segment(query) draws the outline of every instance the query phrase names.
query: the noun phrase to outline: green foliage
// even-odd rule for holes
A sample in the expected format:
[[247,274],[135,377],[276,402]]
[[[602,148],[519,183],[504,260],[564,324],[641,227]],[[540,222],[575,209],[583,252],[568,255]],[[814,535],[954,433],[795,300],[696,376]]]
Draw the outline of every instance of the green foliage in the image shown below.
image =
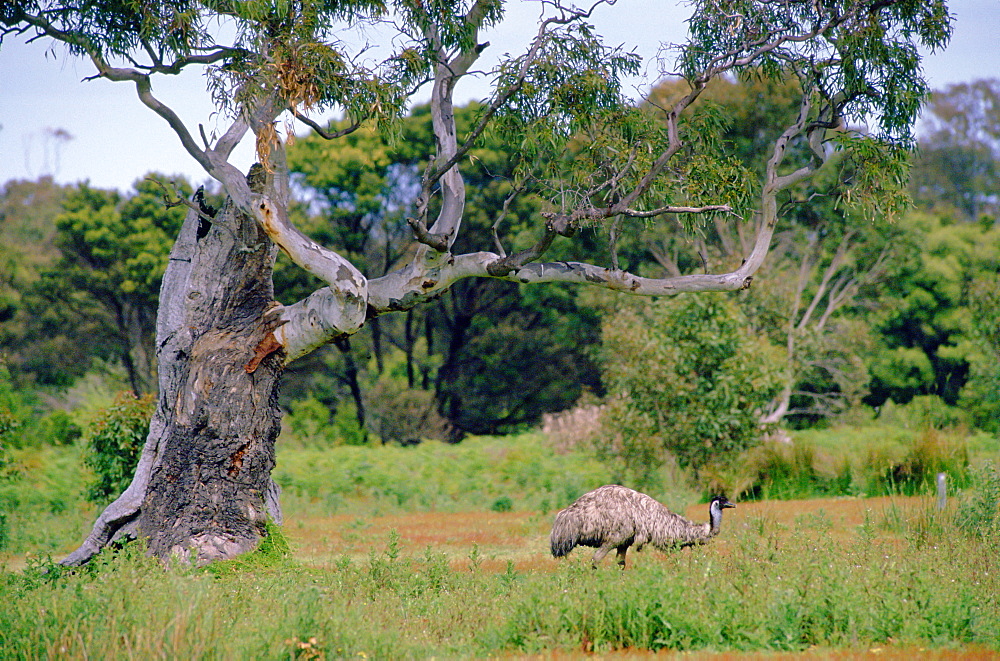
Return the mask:
[[498,512],[505,512],[513,510],[513,502],[508,496],[501,496],[494,501],[490,508],[491,511]]
[[[742,79],[723,77],[713,79],[693,106],[698,109],[704,104],[710,104],[722,109],[725,120],[721,140],[717,136],[716,143],[720,143],[747,168],[760,176],[764,170],[765,161],[775,140],[785,128],[793,123],[798,113],[801,89],[797,80],[792,77],[778,78],[759,76],[748,76]],[[669,79],[656,85],[647,97],[646,103],[660,107],[668,107],[689,92],[689,86],[681,79]]]
[[968,379],[960,394],[960,405],[968,413],[977,427],[996,433],[1000,431],[1000,363],[996,358],[1000,353],[1000,274],[980,274],[970,285],[970,302],[969,309],[972,319],[972,331],[968,343],[970,349],[966,357],[969,363]]
[[428,442],[406,447],[392,445],[368,447],[342,446],[321,450],[279,450],[274,478],[283,489],[282,498],[288,508],[320,513],[378,511],[453,511],[467,509],[486,511],[500,503],[516,510],[537,509],[545,512],[564,507],[588,490],[612,480],[607,468],[586,453],[555,454],[536,433],[504,438],[471,437],[458,444]]
[[794,442],[789,444],[768,442],[746,452],[736,464],[735,475],[727,480],[723,478],[719,481],[727,481],[735,485],[727,491],[734,499],[794,499],[821,496],[834,496],[857,495],[859,487],[854,480],[856,468],[846,458],[826,453],[807,442]]
[[788,442],[770,441],[744,452],[731,468],[714,474],[714,479],[725,486],[732,498],[791,499],[831,496],[929,495],[935,493],[937,473],[945,472],[950,490],[961,489],[970,483],[973,466],[996,453],[990,442],[985,447],[975,438],[970,438],[963,426],[940,428],[919,421],[907,427],[901,420],[926,420],[920,413],[900,412],[891,424],[880,417],[877,423],[824,430],[803,430],[793,432]]
[[[937,395],[950,405],[955,405],[968,378],[971,363],[976,365],[978,386],[983,397],[989,393],[993,361],[986,367],[984,349],[991,355],[987,337],[980,334],[983,327],[989,328],[997,307],[990,303],[990,287],[1000,263],[1000,227],[954,222],[949,218],[935,214],[911,213],[901,218],[894,232],[894,257],[886,263],[885,282],[893,285],[879,288],[878,304],[869,319],[882,341],[868,361],[872,377],[871,394],[866,403],[880,405],[888,399],[904,404],[917,395]],[[977,306],[976,314],[967,309],[970,304]]]
[[[433,391],[433,408],[448,420],[454,433],[489,434],[517,431],[537,422],[543,413],[564,408],[576,401],[585,386],[599,391],[599,378],[585,348],[597,341],[597,316],[577,303],[575,289],[556,287],[527,287],[491,280],[461,281],[431,305],[398,315],[383,317],[350,340],[359,369],[356,380],[372,410],[364,412],[371,431],[390,440],[440,436],[440,426],[432,419],[426,430],[379,430],[405,424],[405,419],[391,409],[405,398],[421,417],[429,416],[428,402],[418,400]],[[397,264],[409,248],[412,233],[405,219],[412,215],[426,156],[435,150],[429,106],[419,105],[399,124],[403,140],[390,144],[373,130],[360,129],[334,142],[310,135],[289,147],[289,163],[321,213],[301,225],[313,238],[346,254],[368,277],[380,276]],[[462,230],[454,249],[456,253],[494,248],[491,227],[502,208],[506,210],[502,229],[511,237],[509,250],[522,250],[538,240],[530,225],[542,204],[539,194],[528,191],[508,202],[518,153],[509,136],[489,131],[472,147],[463,176],[468,194]],[[307,294],[317,285],[279,258],[275,281],[278,299],[288,301]],[[469,131],[483,110],[475,103],[454,110],[460,133]],[[321,395],[317,391],[324,385],[314,382],[306,386],[331,409],[343,410],[348,388]],[[350,382],[346,360],[327,360],[329,371]],[[552,258],[578,257],[562,246],[549,251]],[[386,336],[402,349],[403,364],[387,346]],[[421,391],[404,397],[397,394],[403,389]],[[431,214],[436,213],[438,196],[433,196]]]
[[892,427],[921,430],[928,429],[963,429],[969,421],[968,416],[961,408],[947,405],[942,398],[935,395],[921,395],[915,397],[902,406],[889,401],[878,410],[877,420],[888,427]]
[[8,465],[6,475],[0,475],[0,510],[7,519],[8,541],[7,552],[15,554],[33,553],[37,554],[58,553],[71,544],[78,543],[86,535],[95,515],[92,505],[84,500],[82,482],[92,477],[90,470],[83,465],[81,445],[60,446],[41,445],[7,449]]
[[947,474],[953,485],[962,486],[967,482],[969,465],[968,451],[964,441],[955,439],[932,428],[927,428],[916,436],[901,455],[890,448],[880,452],[877,448],[870,453],[864,465],[870,468],[866,489],[868,496],[883,493],[897,493],[908,494],[927,493],[931,491],[937,474],[943,472]]
[[1000,546],[1000,473],[992,462],[987,462],[975,475],[970,488],[963,496],[956,517],[956,524],[964,532],[972,537],[986,540],[993,544]]
[[842,178],[851,183],[850,191],[841,198],[840,204],[857,213],[865,220],[871,222],[881,220],[893,221],[909,208],[910,200],[906,187],[909,180],[910,150],[890,141],[876,141],[859,139],[855,136],[841,135],[833,140],[847,155],[843,168]]
[[[598,150],[575,149],[573,142],[580,134],[597,139],[605,158],[615,153],[606,149],[611,145],[622,147],[619,165],[624,163],[638,131],[650,138],[648,129],[644,130],[640,116],[630,110],[628,101],[621,93],[621,79],[638,71],[640,57],[621,48],[607,48],[594,33],[592,26],[581,23],[570,23],[549,32],[540,44],[535,58],[529,62],[527,55],[501,62],[497,87],[498,95],[513,89],[517,92],[499,109],[493,129],[514,147],[516,181],[525,181],[539,166],[550,170],[540,177],[545,181],[571,161],[565,160],[571,153],[581,159],[564,183],[567,195],[575,198],[554,201],[557,207],[568,202],[569,209],[587,201],[575,195],[585,195],[586,179],[594,174]],[[523,84],[515,83],[523,75]]]
[[[58,251],[58,258],[39,264],[32,278],[25,280],[19,304],[18,332],[3,343],[16,358],[16,369],[22,379],[29,375],[44,385],[67,386],[99,360],[118,362],[127,372],[130,387],[138,393],[151,391],[155,386],[153,340],[158,293],[169,250],[186,212],[179,206],[168,208],[164,205],[162,185],[171,186],[162,175],[153,175],[136,183],[134,191],[126,197],[116,192],[93,189],[83,183],[61,195],[62,212],[51,219],[53,235],[50,241]],[[192,190],[185,182],[179,180],[177,194],[190,196]]]
[[46,413],[40,401],[39,393],[32,389],[19,387],[15,384],[10,371],[0,362],[0,446],[19,448],[49,444],[63,445],[71,443],[80,436],[81,432],[72,415],[62,410],[54,410]]
[[61,210],[61,203],[68,188],[56,185],[48,176],[36,182],[10,181],[0,185],[0,358],[14,372],[21,386],[27,381],[19,367],[30,358],[30,352],[21,353],[20,347],[34,339],[28,327],[30,317],[25,308],[25,294],[38,280],[40,271],[52,265],[58,256],[54,243],[55,228],[52,220]]
[[[774,77],[795,72],[806,90],[828,95],[832,89],[841,96],[839,116],[858,122],[874,120],[881,138],[908,143],[912,138],[910,130],[928,90],[920,74],[918,48],[939,48],[947,44],[951,34],[951,21],[944,1],[874,5],[857,0],[844,3],[822,2],[792,6],[738,2],[725,5],[705,0],[695,2],[689,24],[689,41],[680,52],[679,63],[686,78],[693,81],[719,66],[734,65],[734,72]],[[761,49],[761,35],[815,35],[808,39],[778,40],[773,48]],[[818,26],[830,28],[816,35]]]
[[332,415],[328,407],[315,397],[309,397],[295,400],[290,403],[291,411],[284,416],[283,423],[286,435],[285,440],[294,442],[303,447],[324,447],[338,445],[362,445],[367,442],[364,432],[359,427],[354,409],[346,403],[341,403]]
[[155,405],[155,399],[151,394],[138,398],[128,393],[121,393],[110,407],[100,412],[90,425],[86,434],[89,451],[84,463],[95,472],[96,480],[87,486],[86,496],[91,502],[100,503],[112,500],[122,493],[131,481],[149,429],[149,424]]
[[638,484],[648,484],[652,472],[665,461],[667,454],[675,456],[682,467],[702,468],[710,463],[729,463],[742,451],[760,442],[762,410],[779,393],[778,368],[771,346],[752,333],[735,302],[720,296],[703,295],[672,298],[632,306],[623,304],[605,317],[602,351],[603,378],[611,396],[608,413],[609,438],[605,442],[605,452],[619,461],[627,474]]
[[598,340],[596,312],[577,303],[572,291],[563,288],[513,287],[504,292],[504,299],[472,320],[469,336],[464,344],[439,371],[438,397],[446,414],[461,429],[471,433],[509,433],[522,430],[538,422],[543,413],[567,409],[588,389],[601,392],[599,374],[588,351]]
[[0,362],[0,447],[19,447],[24,445],[24,429],[28,424],[32,411],[23,394],[14,388],[9,370]]
[[426,439],[443,440],[447,437],[447,423],[437,412],[432,392],[416,388],[406,388],[404,381],[388,378],[380,378],[370,390],[368,409],[371,430],[385,443],[416,444]]
[[238,575],[251,575],[289,565],[291,553],[289,543],[281,528],[268,519],[265,523],[265,532],[257,548],[230,560],[213,562],[204,567],[204,571],[214,576],[219,577]]
[[[7,449],[7,443],[3,438],[3,434],[0,432],[0,486],[7,482],[15,480],[18,476],[18,469],[15,467]],[[11,508],[2,491],[0,491],[0,553],[4,552],[10,543],[10,533],[8,512]],[[4,424],[2,418],[0,418],[0,425]]]
[[39,430],[40,442],[55,445],[69,445],[82,436],[82,430],[71,415],[65,411],[56,409],[39,420]]

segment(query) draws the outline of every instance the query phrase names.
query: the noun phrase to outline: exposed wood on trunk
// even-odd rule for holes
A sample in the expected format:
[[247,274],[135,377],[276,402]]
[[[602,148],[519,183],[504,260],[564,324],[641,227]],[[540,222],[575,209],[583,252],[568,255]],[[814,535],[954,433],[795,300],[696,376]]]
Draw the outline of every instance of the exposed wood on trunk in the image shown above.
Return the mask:
[[220,220],[200,240],[197,235],[198,214],[190,212],[174,249],[163,284],[157,338],[160,363],[160,397],[133,484],[100,518],[84,545],[65,560],[66,565],[83,563],[109,541],[122,535],[145,537],[152,553],[164,558],[174,555],[189,556],[198,563],[233,556],[254,548],[262,537],[267,516],[279,521],[281,517],[270,473],[274,465],[274,443],[280,427],[277,394],[285,356],[272,342],[275,320],[270,276],[276,250],[255,222],[228,205],[220,213]]

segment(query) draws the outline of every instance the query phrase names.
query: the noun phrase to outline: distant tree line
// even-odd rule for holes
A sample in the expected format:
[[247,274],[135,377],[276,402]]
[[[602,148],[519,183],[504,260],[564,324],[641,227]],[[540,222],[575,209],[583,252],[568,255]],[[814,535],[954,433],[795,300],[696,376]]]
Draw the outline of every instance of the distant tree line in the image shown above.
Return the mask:
[[[753,355],[767,363],[768,384],[756,388],[767,397],[747,409],[760,421],[809,426],[863,403],[872,407],[928,394],[965,409],[974,425],[995,429],[1000,418],[1000,337],[1000,229],[997,224],[1000,183],[1000,80],[951,86],[933,95],[910,179],[914,207],[890,224],[841,197],[839,184],[856,176],[855,163],[837,162],[784,199],[785,227],[759,280],[767,281],[721,303],[699,302],[705,328],[731,328],[719,347],[752,341],[769,347]],[[358,333],[290,366],[283,402],[360,441],[371,431],[384,441],[412,442],[429,435],[458,439],[465,434],[498,434],[537,424],[542,414],[644,388],[674,402],[671,416],[697,416],[697,404],[733,407],[722,395],[664,393],[640,380],[681,368],[690,355],[673,355],[684,344],[669,334],[672,306],[689,305],[680,301],[618,302],[599,292],[553,286],[528,288],[496,279],[461,280],[432,304],[374,320]],[[116,365],[136,395],[155,389],[153,338],[158,291],[167,253],[187,209],[175,197],[193,195],[191,183],[150,174],[126,193],[55,184],[49,179],[7,182],[0,192],[0,356],[12,384],[21,389],[66,387],[86,372]],[[373,131],[359,130],[335,143],[305,136],[288,149],[299,200],[295,222],[320,242],[334,246],[370,277],[386,274],[408,251],[423,154],[432,152],[429,108],[416,107],[403,123],[401,137],[390,146]],[[690,273],[738,261],[748,237],[742,224],[715,219],[680,237],[640,226],[624,232],[615,222],[585,230],[582,243],[552,245],[552,259],[590,259],[612,255],[622,268],[651,275]],[[500,216],[508,232],[531,245],[527,222],[542,202],[528,195],[509,202],[516,180],[510,146],[501,135],[489,134],[470,152],[465,184],[470,192],[462,252],[492,244],[492,219]],[[783,86],[752,81],[717,81],[699,102],[716,107],[723,139],[735,147],[734,175],[763,168],[762,148],[798,109],[792,82]],[[280,257],[275,282],[278,301],[294,301],[319,285]],[[664,105],[679,90],[669,81],[654,89],[646,103]],[[457,110],[459,125],[475,122],[479,108],[474,103]],[[628,351],[629,342],[641,341],[664,351]],[[622,424],[638,425],[639,398],[636,410],[621,416]],[[650,354],[673,365],[649,370]],[[735,366],[720,378],[742,378]],[[219,204],[208,190],[203,203]]]

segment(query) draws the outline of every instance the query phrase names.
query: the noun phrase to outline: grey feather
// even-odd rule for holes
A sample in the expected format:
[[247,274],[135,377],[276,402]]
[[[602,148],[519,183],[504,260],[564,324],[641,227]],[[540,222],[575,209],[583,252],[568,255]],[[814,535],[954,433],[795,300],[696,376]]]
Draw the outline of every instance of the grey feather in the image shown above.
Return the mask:
[[618,564],[624,568],[627,549],[634,545],[638,552],[646,543],[665,551],[703,543],[718,534],[721,523],[722,509],[736,506],[723,497],[714,497],[710,504],[710,523],[697,524],[671,511],[650,496],[619,485],[604,485],[587,493],[556,515],[550,537],[551,553],[556,557],[566,556],[575,546],[597,547],[593,560],[594,567],[613,548],[617,550]]

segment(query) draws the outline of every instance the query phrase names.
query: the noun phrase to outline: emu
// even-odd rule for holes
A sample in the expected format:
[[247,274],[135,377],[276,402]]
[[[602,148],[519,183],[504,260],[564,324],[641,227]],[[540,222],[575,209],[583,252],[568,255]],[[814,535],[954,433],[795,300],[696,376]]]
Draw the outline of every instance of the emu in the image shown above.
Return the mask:
[[551,552],[554,557],[566,556],[576,545],[598,548],[591,561],[595,568],[613,547],[617,550],[617,563],[625,569],[627,549],[634,544],[639,552],[647,542],[662,551],[702,544],[719,533],[723,509],[736,507],[724,497],[714,497],[709,505],[710,523],[697,524],[671,511],[652,497],[620,485],[605,485],[588,492],[556,515],[550,537]]

